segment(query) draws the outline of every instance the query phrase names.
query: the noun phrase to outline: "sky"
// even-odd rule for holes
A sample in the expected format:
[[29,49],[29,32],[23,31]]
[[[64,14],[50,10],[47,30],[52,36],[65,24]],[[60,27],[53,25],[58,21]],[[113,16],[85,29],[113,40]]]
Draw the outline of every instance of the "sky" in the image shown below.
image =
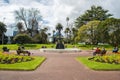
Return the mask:
[[92,5],[101,6],[105,9],[110,11],[108,12],[114,15],[113,16],[113,17],[118,18],[120,18],[120,9],[119,4],[120,6],[120,0],[0,0],[0,21],[1,21],[8,25],[8,28],[7,35],[10,34],[8,35],[12,34],[12,31],[14,30],[9,29],[10,25],[15,23],[14,12],[16,10],[20,10],[18,9],[23,7],[27,9],[31,8],[35,8],[39,9],[44,21],[42,24],[44,26],[49,26],[49,30],[51,30],[51,31],[55,29],[55,25],[58,23],[61,23],[65,28],[66,26],[66,17],[69,17],[70,19],[69,23],[73,23],[77,17],[78,17],[91,7]]

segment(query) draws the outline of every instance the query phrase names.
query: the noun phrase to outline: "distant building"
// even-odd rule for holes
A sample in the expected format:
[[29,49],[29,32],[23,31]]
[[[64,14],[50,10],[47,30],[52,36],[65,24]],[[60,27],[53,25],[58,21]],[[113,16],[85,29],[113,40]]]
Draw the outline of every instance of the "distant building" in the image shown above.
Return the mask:
[[13,36],[16,36],[18,33],[18,31],[13,31]]

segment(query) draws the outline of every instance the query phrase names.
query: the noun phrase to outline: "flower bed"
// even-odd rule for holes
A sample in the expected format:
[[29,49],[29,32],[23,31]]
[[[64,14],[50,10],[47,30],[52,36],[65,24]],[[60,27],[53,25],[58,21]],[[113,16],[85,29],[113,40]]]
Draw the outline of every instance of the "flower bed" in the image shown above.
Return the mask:
[[19,56],[14,54],[2,53],[0,51],[0,64],[12,64],[17,63],[30,61],[35,59],[34,58],[30,56]]
[[92,60],[93,61],[105,63],[116,64],[120,64],[120,54],[113,54],[109,55],[101,56],[97,56],[90,58],[88,58],[88,60]]

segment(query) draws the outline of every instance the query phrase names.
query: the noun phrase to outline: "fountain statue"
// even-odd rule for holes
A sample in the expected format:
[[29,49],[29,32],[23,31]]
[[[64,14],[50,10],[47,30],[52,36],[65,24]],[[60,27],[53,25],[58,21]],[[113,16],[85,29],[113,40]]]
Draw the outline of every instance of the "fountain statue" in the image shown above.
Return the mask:
[[63,43],[62,39],[61,35],[62,36],[61,32],[62,28],[62,26],[59,22],[56,27],[56,28],[58,31],[58,36],[57,40],[56,49],[64,49],[65,48]]
[[65,49],[64,45],[60,40],[58,43],[57,41],[56,48],[57,49]]

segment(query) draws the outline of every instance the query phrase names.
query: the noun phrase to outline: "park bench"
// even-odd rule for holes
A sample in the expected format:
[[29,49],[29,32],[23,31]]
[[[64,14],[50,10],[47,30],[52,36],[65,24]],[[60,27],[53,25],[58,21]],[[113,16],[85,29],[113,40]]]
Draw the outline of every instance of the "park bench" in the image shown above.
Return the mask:
[[31,53],[28,51],[24,50],[24,47],[18,47],[18,51],[17,49],[16,51],[18,55],[23,54],[25,55],[26,53],[29,57]]
[[18,55],[23,54],[23,55],[27,54],[29,57],[31,53],[28,51],[21,50],[17,50],[17,53]]

